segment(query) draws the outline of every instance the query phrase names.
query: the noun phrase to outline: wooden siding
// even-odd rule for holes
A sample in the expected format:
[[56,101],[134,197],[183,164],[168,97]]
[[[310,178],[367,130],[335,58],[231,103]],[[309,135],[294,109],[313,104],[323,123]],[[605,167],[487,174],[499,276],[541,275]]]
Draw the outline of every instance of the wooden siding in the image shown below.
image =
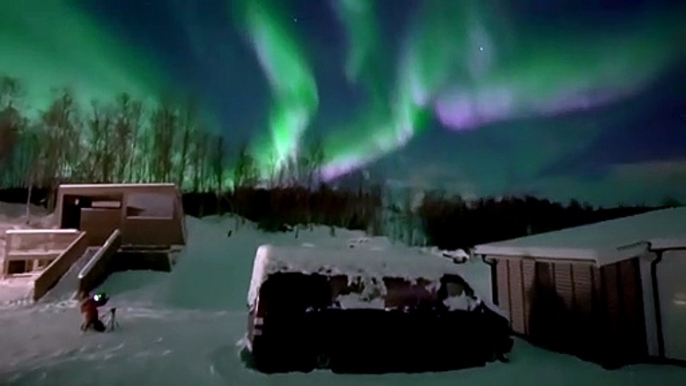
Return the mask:
[[573,309],[573,302],[574,292],[572,274],[572,264],[553,264],[554,274],[554,285],[557,292],[564,302],[567,309]]
[[524,312],[524,296],[525,298],[521,260],[508,260],[509,271],[510,275],[510,314],[512,329],[519,334],[526,334],[525,325],[526,325],[525,320],[527,316]]
[[[116,200],[120,202],[120,207],[116,209],[90,208],[81,208],[81,229],[87,231],[92,245],[100,245],[116,228],[122,232],[122,244],[145,247],[154,246],[186,245],[186,234],[185,221],[180,193],[173,184],[105,184],[97,185],[60,185],[58,192],[57,217],[61,224],[63,211],[66,210],[67,197],[107,198]],[[170,202],[173,206],[171,217],[128,217],[126,211],[130,196],[137,194],[153,194],[170,198]]]
[[497,299],[497,303],[501,309],[511,315],[510,310],[510,303],[509,298],[510,294],[509,285],[509,269],[507,260],[500,260],[496,265],[497,287],[497,291],[498,295]]
[[572,265],[572,273],[574,288],[573,306],[576,311],[583,322],[591,322],[592,314],[594,292],[593,285],[593,267],[585,265]]
[[522,268],[524,291],[524,313],[525,331],[528,335],[530,327],[528,315],[532,314],[531,313],[532,306],[531,297],[531,293],[535,292],[536,280],[536,262],[532,259],[526,259],[522,261]]
[[533,340],[536,334],[539,343],[552,349],[574,353],[585,359],[601,362],[607,359],[630,362],[647,355],[639,265],[637,259],[628,260],[600,268],[589,262],[555,262],[547,258],[543,262],[527,257],[522,258],[489,256],[497,260],[496,268],[498,305],[509,314],[511,326],[515,333],[527,336]]
[[617,265],[609,265],[601,269],[601,273],[602,287],[604,291],[604,304],[607,317],[608,334],[611,339],[615,339],[619,334],[620,302],[620,296],[618,284]]

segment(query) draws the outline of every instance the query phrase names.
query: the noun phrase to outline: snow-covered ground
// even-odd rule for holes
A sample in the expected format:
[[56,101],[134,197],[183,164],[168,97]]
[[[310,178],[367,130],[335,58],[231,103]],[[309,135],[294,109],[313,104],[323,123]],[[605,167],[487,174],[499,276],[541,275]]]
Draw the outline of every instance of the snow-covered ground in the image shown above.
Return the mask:
[[[324,226],[300,231],[296,240],[293,233],[263,234],[247,223],[236,231],[234,219],[213,217],[200,220],[188,217],[189,242],[172,273],[135,271],[115,274],[101,286],[112,295],[111,305],[118,308],[119,330],[107,334],[83,333],[79,330],[80,317],[74,301],[41,302],[30,306],[13,306],[0,309],[0,385],[192,385],[396,385],[421,383],[425,385],[582,385],[684,385],[686,369],[669,366],[639,365],[611,372],[569,356],[549,353],[517,339],[509,364],[496,363],[480,368],[434,374],[338,375],[326,371],[303,374],[264,375],[247,369],[240,360],[237,343],[244,335],[247,321],[245,305],[255,251],[259,244],[290,245],[307,244],[314,249],[323,245],[345,245],[362,234],[337,229],[335,239]],[[478,260],[463,264],[463,275],[483,297],[490,296],[489,268]],[[232,237],[227,237],[228,230],[234,230]]]

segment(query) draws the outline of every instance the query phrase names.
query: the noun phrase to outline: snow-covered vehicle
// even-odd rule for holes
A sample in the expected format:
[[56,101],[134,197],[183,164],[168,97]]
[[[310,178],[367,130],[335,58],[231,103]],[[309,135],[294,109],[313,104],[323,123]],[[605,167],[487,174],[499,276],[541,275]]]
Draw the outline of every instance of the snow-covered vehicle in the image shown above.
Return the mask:
[[246,356],[253,367],[263,372],[311,371],[322,367],[337,372],[404,372],[435,371],[486,365],[489,361],[505,358],[513,344],[507,319],[494,307],[481,300],[459,274],[459,267],[448,259],[405,249],[383,250],[353,250],[342,248],[279,247],[264,245],[257,249],[248,296],[248,332],[246,342]]

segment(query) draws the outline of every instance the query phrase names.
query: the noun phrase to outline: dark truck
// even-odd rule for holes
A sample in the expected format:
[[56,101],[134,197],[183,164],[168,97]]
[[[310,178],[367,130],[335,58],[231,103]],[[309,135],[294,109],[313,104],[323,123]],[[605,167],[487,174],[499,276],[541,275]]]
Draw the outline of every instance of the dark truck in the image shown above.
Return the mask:
[[258,371],[270,373],[324,369],[344,373],[370,373],[438,371],[480,366],[495,360],[505,360],[513,345],[508,320],[493,307],[485,305],[457,272],[456,266],[450,260],[430,255],[413,254],[400,250],[395,253],[374,251],[320,250],[314,248],[261,246],[256,255],[248,301],[249,315],[245,354],[246,362]]

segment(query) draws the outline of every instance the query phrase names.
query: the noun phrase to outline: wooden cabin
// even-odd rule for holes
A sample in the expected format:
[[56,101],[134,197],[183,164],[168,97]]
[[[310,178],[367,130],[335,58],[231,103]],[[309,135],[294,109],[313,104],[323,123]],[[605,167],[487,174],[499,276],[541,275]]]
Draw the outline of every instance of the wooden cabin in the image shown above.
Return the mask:
[[122,246],[147,247],[170,247],[176,245],[186,245],[186,233],[184,215],[180,193],[175,184],[82,184],[78,185],[61,185],[58,190],[56,213],[60,229],[78,229],[86,232],[90,245],[102,245],[115,229],[119,229],[122,236]]

